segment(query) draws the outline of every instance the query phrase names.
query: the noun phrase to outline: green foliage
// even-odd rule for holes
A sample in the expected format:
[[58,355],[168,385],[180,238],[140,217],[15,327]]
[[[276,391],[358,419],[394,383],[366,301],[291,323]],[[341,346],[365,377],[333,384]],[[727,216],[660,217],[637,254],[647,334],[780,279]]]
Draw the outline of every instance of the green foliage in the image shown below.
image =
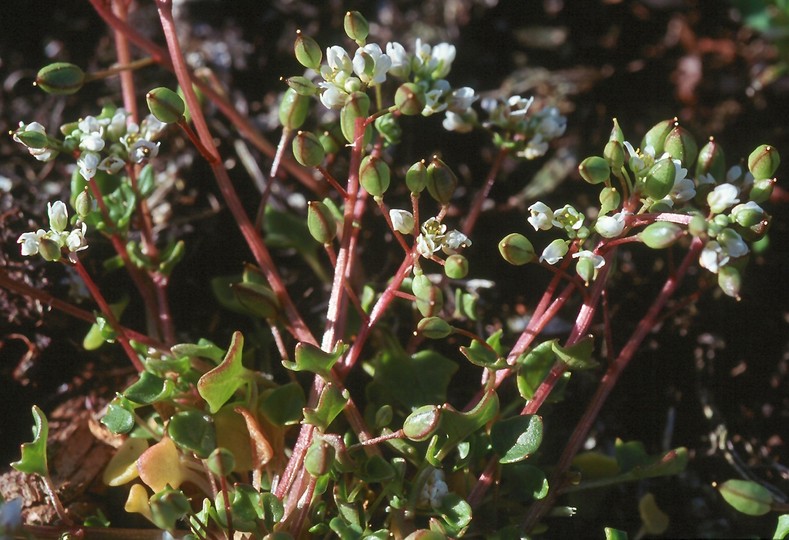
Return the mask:
[[17,461],[10,463],[12,467],[21,472],[29,474],[36,474],[40,476],[48,476],[47,455],[47,449],[46,449],[49,427],[47,419],[40,407],[33,405],[32,412],[34,420],[33,433],[33,441],[21,445],[21,458]]

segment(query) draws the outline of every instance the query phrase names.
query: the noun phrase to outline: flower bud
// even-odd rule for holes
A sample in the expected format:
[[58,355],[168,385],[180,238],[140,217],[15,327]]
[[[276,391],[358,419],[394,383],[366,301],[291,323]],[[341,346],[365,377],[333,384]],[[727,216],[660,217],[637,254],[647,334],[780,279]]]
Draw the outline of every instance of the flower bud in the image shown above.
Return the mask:
[[363,43],[366,39],[369,33],[369,24],[363,15],[357,11],[349,11],[345,14],[344,21],[344,28],[346,35],[358,43]]
[[302,76],[293,76],[285,79],[286,84],[300,95],[305,96],[312,96],[317,94],[318,88],[312,81]]
[[428,174],[427,173],[427,168],[423,159],[410,167],[406,174],[406,184],[412,194],[419,194],[426,188]]
[[618,142],[623,145],[624,141],[624,135],[619,125],[618,121],[615,117],[613,120],[613,127],[609,137],[609,141],[614,141]]
[[696,178],[708,174],[712,176],[717,181],[723,181],[725,178],[725,157],[721,145],[714,141],[714,137],[710,137],[708,143],[700,150],[696,167]]
[[396,91],[394,100],[396,106],[401,113],[405,115],[420,115],[426,104],[426,98],[424,90],[417,84],[408,82],[401,85]]
[[427,179],[426,186],[431,196],[438,202],[443,205],[448,204],[458,184],[458,180],[453,171],[441,160],[435,156],[427,168]]
[[41,255],[47,261],[58,261],[61,257],[61,247],[56,241],[45,236],[40,238],[38,248]]
[[498,247],[502,257],[509,263],[518,266],[526,264],[535,260],[536,256],[532,243],[526,237],[519,233],[511,233],[505,237],[499,242]]
[[54,231],[59,233],[63,232],[68,224],[68,215],[66,205],[61,201],[57,201],[53,204],[48,202],[48,216],[50,224],[50,228]]
[[691,219],[688,225],[688,230],[691,235],[695,237],[701,237],[707,233],[708,224],[706,220],[703,216],[699,215],[694,215]]
[[746,203],[736,205],[731,211],[731,216],[736,223],[744,227],[751,227],[762,221],[764,214],[763,210],[757,203],[750,201]]
[[92,201],[89,193],[87,189],[80,192],[77,196],[74,203],[74,207],[77,215],[80,219],[85,219],[91,211]]
[[718,285],[725,294],[734,298],[739,299],[739,293],[742,282],[741,273],[735,266],[727,265],[720,268],[718,272]]
[[398,209],[390,209],[389,214],[393,229],[403,234],[409,234],[413,233],[414,225],[415,224],[413,215],[409,211]]
[[288,88],[285,92],[279,107],[279,118],[280,122],[284,128],[293,130],[299,128],[305,121],[308,111],[310,101],[308,97],[300,94],[292,88]]
[[85,81],[85,75],[83,71],[80,67],[70,63],[58,62],[46,66],[40,69],[38,73],[34,84],[46,92],[55,95],[68,95],[73,94],[80,90]]
[[317,71],[320,67],[322,59],[322,51],[320,46],[312,37],[304,35],[300,30],[297,30],[297,36],[294,45],[295,56],[298,62],[305,67]]
[[680,161],[684,167],[688,167],[695,162],[698,152],[698,146],[693,136],[684,128],[676,124],[673,129],[667,135],[664,142],[664,151],[668,153],[672,158]]
[[307,472],[314,477],[318,477],[328,473],[335,458],[335,449],[330,445],[325,442],[316,439],[307,450],[304,460],[304,465]]
[[155,118],[164,123],[177,123],[184,118],[185,107],[184,100],[175,92],[165,87],[159,87],[149,91],[146,95],[146,101],[151,112]]
[[771,179],[763,179],[755,180],[751,188],[749,195],[749,200],[759,204],[768,201],[772,193],[777,180],[773,178]]
[[451,325],[439,317],[427,317],[420,320],[417,326],[417,333],[429,339],[442,339],[454,333]]
[[752,152],[748,159],[748,169],[753,175],[755,179],[764,179],[772,177],[780,163],[780,157],[778,151],[773,147],[769,145],[761,145]]
[[607,160],[598,156],[591,156],[583,160],[578,167],[579,175],[588,183],[593,184],[599,184],[608,180],[610,175],[611,169]]
[[328,206],[322,202],[318,201],[312,201],[308,203],[307,225],[310,233],[315,240],[325,245],[331,243],[337,235],[337,223]]
[[294,157],[301,165],[308,167],[315,167],[321,164],[325,157],[325,151],[323,146],[317,136],[312,133],[299,130],[293,140],[292,145],[292,149]]
[[623,145],[618,141],[614,140],[607,143],[604,149],[603,155],[611,168],[616,171],[619,171],[624,164],[625,160],[625,153]]
[[378,198],[382,197],[388,188],[390,183],[390,170],[388,165],[381,159],[376,156],[368,155],[362,160],[359,173],[361,186],[372,196]]
[[377,117],[374,123],[376,130],[384,137],[386,145],[395,145],[400,143],[402,132],[402,128],[394,115],[390,113]]
[[[370,99],[364,92],[353,92],[346,103],[341,109],[340,116],[340,123],[343,135],[348,143],[354,142],[356,120],[359,118],[366,119],[369,113]],[[365,134],[365,144],[367,141],[367,133],[372,133],[368,130]]]
[[451,254],[445,261],[444,272],[447,277],[451,279],[462,279],[466,277],[469,269],[468,260],[463,255],[457,254]]
[[656,222],[647,226],[638,236],[644,244],[653,249],[662,249],[668,247],[674,243],[683,233],[682,227],[677,224],[668,222]]
[[659,156],[663,153],[665,140],[667,136],[675,126],[677,119],[673,118],[674,119],[662,121],[652,127],[645,135],[641,143],[641,149],[648,147],[646,146],[651,146],[655,152],[655,156]]
[[657,200],[666,197],[671,191],[673,187],[676,174],[676,170],[673,161],[667,158],[658,161],[651,167],[644,181],[644,193],[651,198]]

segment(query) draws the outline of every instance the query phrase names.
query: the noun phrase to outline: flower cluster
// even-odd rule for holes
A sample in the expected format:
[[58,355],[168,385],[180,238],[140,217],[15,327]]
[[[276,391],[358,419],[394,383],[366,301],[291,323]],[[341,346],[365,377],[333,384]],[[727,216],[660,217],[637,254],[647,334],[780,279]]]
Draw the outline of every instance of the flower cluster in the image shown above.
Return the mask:
[[[455,254],[459,249],[471,246],[472,242],[466,235],[454,229],[447,231],[447,226],[435,217],[431,217],[421,225],[419,234],[416,239],[417,252],[424,258],[432,258],[433,254],[440,250],[449,255]],[[413,234],[414,218],[410,211],[393,208],[390,212],[390,219],[395,230],[403,234]]]
[[86,225],[83,221],[77,220],[73,229],[67,233],[66,229],[69,223],[68,212],[65,204],[61,200],[54,203],[48,203],[48,213],[50,228],[47,232],[41,228],[34,232],[25,232],[16,240],[21,246],[21,255],[26,256],[33,256],[40,253],[45,260],[52,261],[60,260],[63,248],[72,253],[83,250],[88,247],[85,237]]
[[94,177],[99,170],[114,174],[118,172],[128,163],[140,163],[158,154],[159,142],[154,142],[165,125],[152,115],[145,118],[140,125],[129,121],[129,113],[122,108],[109,107],[105,107],[99,117],[89,116],[74,123],[65,125],[62,130],[66,137],[61,141],[48,137],[44,127],[35,122],[25,124],[21,122],[13,137],[15,141],[26,146],[31,155],[41,161],[49,161],[61,152],[78,155],[77,164],[81,174],[87,182]]

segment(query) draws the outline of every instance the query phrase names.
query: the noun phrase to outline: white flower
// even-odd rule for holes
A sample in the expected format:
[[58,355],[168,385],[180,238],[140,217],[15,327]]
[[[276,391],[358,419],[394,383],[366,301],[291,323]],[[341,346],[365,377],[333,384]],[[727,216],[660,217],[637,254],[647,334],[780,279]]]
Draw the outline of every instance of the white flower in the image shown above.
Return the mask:
[[623,231],[625,224],[625,217],[629,214],[620,211],[612,216],[599,216],[595,225],[595,229],[603,238],[614,238],[619,236]]
[[473,89],[469,87],[461,87],[452,91],[447,101],[449,111],[461,114],[465,113],[471,106],[478,97]]
[[77,252],[86,249],[88,245],[84,235],[86,231],[86,225],[83,221],[78,229],[77,227],[71,231],[66,238],[65,243],[66,246],[70,252]]
[[39,251],[39,244],[40,240],[47,232],[42,229],[40,229],[35,232],[28,232],[24,233],[18,238],[17,243],[21,244],[21,256],[29,256],[36,255]]
[[562,227],[566,230],[577,230],[583,226],[584,216],[572,206],[568,204],[554,212],[553,225],[558,227]]
[[655,162],[655,148],[648,144],[643,150],[635,150],[631,143],[625,140],[624,145],[629,155],[629,159],[628,163],[631,170],[639,177],[645,175]]
[[353,64],[349,55],[345,49],[339,46],[330,46],[326,52],[326,57],[328,66],[321,66],[321,75],[328,81],[334,80],[335,76],[340,73],[350,74],[353,70]]
[[717,239],[722,246],[722,247],[729,256],[735,258],[746,255],[749,251],[748,245],[737,232],[731,229],[724,229],[717,237]]
[[422,506],[430,505],[433,508],[439,508],[443,499],[449,492],[443,471],[439,469],[434,469],[426,479],[420,491],[418,503]]
[[102,137],[100,132],[91,132],[83,135],[79,144],[80,149],[93,152],[100,152],[105,147],[105,142]]
[[454,253],[457,249],[471,246],[471,242],[466,235],[456,230],[450,230],[443,238],[442,248],[445,253],[450,254]]
[[143,119],[141,128],[140,129],[142,137],[150,141],[154,141],[167,126],[167,124],[159,120],[151,114],[149,114]]
[[114,174],[120,171],[125,165],[125,161],[116,156],[108,156],[99,163],[97,169],[109,172],[110,174]]
[[133,144],[129,151],[129,155],[131,160],[136,163],[140,163],[144,160],[153,158],[157,156],[160,142],[154,143],[144,139],[140,139],[133,143]]
[[717,183],[716,179],[709,173],[701,175],[697,177],[696,182],[697,186],[708,185],[713,185]]
[[450,72],[452,63],[454,61],[456,54],[456,50],[455,46],[448,43],[440,43],[433,47],[431,54],[431,59],[434,61],[432,73],[432,78],[439,79],[446,77]]
[[545,139],[550,140],[558,137],[564,134],[567,126],[567,119],[559,113],[559,110],[555,107],[548,107],[539,112],[537,117],[540,121],[538,131]]
[[506,116],[525,116],[527,113],[534,100],[533,96],[527,99],[519,96],[512,96],[507,100],[508,110]]
[[416,248],[417,246],[417,251],[421,256],[425,258],[429,258],[440,248],[440,244],[435,243],[434,237],[425,234],[421,234],[417,237]]
[[66,205],[61,201],[57,201],[54,203],[48,203],[47,209],[51,230],[59,233],[63,232],[68,224],[68,213]]
[[319,83],[319,86],[323,87],[324,91],[320,94],[320,99],[324,106],[329,109],[340,109],[344,106],[348,99],[349,95],[334,84],[330,83]]
[[391,66],[388,72],[395,77],[404,79],[408,77],[410,70],[411,59],[406,52],[405,48],[399,42],[391,42],[386,44],[386,54],[391,60]]
[[413,232],[414,224],[414,217],[409,211],[398,209],[391,209],[389,213],[393,228],[403,234],[408,234]]
[[675,179],[673,187],[670,193],[670,196],[673,201],[682,202],[690,200],[696,195],[695,185],[691,179],[687,178],[687,170],[681,166],[680,160],[672,159],[675,167]]
[[446,80],[441,79],[433,82],[431,89],[425,92],[426,104],[421,114],[424,116],[429,116],[435,113],[443,111],[447,108],[447,103],[442,101],[445,95],[450,91],[451,87]]
[[707,195],[707,201],[711,212],[716,214],[720,213],[739,202],[738,196],[739,192],[736,186],[727,183],[718,185]]
[[605,260],[602,256],[598,255],[593,252],[589,250],[583,250],[573,254],[571,258],[580,259],[587,259],[591,260],[596,270],[602,268],[605,264]]
[[573,254],[572,257],[579,260],[576,266],[576,271],[579,275],[586,283],[588,285],[590,281],[596,279],[599,269],[605,265],[605,259],[601,256],[594,253],[588,250],[583,250]]
[[726,181],[730,183],[739,180],[742,176],[742,168],[738,165],[734,165],[727,171],[726,176]]
[[462,114],[458,114],[449,110],[445,111],[445,117],[441,125],[448,131],[452,131],[460,133],[467,133],[473,130],[476,123],[476,113],[473,109],[469,109],[467,113]]
[[527,220],[533,227],[535,231],[540,230],[550,230],[553,226],[554,213],[548,206],[543,203],[538,201],[530,206],[528,209],[531,215]]
[[556,239],[547,246],[543,251],[539,259],[540,262],[546,262],[552,266],[562,259],[568,250],[568,246],[567,242],[561,239]]
[[90,181],[95,176],[98,165],[100,161],[100,156],[96,152],[84,151],[80,155],[77,161],[81,174],[86,181]]
[[353,69],[361,81],[369,85],[378,85],[385,81],[387,72],[392,65],[392,61],[387,55],[383,53],[379,45],[374,44],[368,44],[356,50],[352,63]]
[[522,157],[526,159],[531,160],[541,157],[547,153],[549,147],[547,142],[543,140],[540,134],[538,133],[529,141],[525,148],[516,154],[518,157]]
[[45,146],[40,148],[29,146],[18,137],[19,133],[36,132],[46,136],[46,131],[43,125],[37,122],[32,122],[26,125],[22,122],[19,122],[19,128],[13,135],[13,140],[25,146],[30,154],[32,156],[39,161],[46,162],[54,159],[58,152],[54,149]]
[[707,242],[700,255],[699,260],[699,265],[714,273],[717,273],[721,267],[725,265],[729,260],[729,256],[718,242],[712,240]]
[[117,141],[126,133],[128,113],[124,108],[118,108],[114,114],[106,128],[106,135],[112,140]]

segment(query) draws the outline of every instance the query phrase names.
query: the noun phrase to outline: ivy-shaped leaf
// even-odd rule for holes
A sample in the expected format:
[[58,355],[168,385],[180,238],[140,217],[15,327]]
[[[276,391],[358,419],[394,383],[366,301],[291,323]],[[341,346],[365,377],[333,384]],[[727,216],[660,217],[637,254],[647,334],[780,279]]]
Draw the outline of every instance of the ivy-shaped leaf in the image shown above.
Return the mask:
[[513,463],[524,460],[537,451],[542,441],[543,425],[541,417],[537,415],[521,415],[494,423],[491,429],[490,435],[493,448],[500,457],[499,461],[504,464]]
[[460,351],[472,364],[489,369],[502,369],[508,367],[506,359],[502,357],[500,340],[502,333],[501,329],[488,338],[484,344],[480,340],[473,339],[469,347],[461,346]]
[[296,345],[295,354],[295,362],[285,360],[281,361],[284,367],[293,371],[305,371],[315,373],[327,380],[330,379],[332,368],[337,361],[345,352],[348,348],[340,341],[338,341],[333,352],[326,352],[317,346],[306,342],[301,342]]
[[198,392],[208,404],[211,414],[215,413],[229,400],[240,386],[245,383],[246,368],[242,365],[243,336],[241,332],[235,331],[232,337],[230,346],[223,361],[215,368],[201,376],[197,384]]
[[139,379],[125,390],[124,395],[129,400],[139,404],[149,404],[164,400],[170,397],[174,391],[174,385],[172,381],[157,376],[144,370],[140,375]]
[[48,470],[46,448],[48,433],[48,421],[44,413],[37,405],[32,406],[32,412],[34,420],[33,433],[33,441],[21,445],[21,459],[10,464],[14,469],[27,474],[37,474],[41,476],[48,476]]
[[495,417],[499,410],[499,401],[495,390],[488,390],[474,408],[466,412],[460,412],[448,405],[443,405],[440,424],[438,432],[431,440],[426,457],[431,464],[436,466],[460,443]]
[[171,351],[176,357],[185,356],[207,358],[218,362],[222,360],[225,355],[225,351],[210,341],[205,339],[201,338],[197,344],[187,343],[178,344],[171,347]]
[[562,347],[554,340],[552,347],[557,357],[564,362],[569,370],[574,371],[592,369],[600,364],[591,358],[594,348],[593,336],[589,335],[568,347]]
[[178,447],[185,451],[193,453],[203,460],[216,448],[216,431],[211,417],[199,411],[178,411],[170,418],[167,428],[168,435]]
[[307,423],[315,426],[322,431],[325,431],[334,419],[340,414],[347,404],[349,397],[346,391],[342,392],[333,385],[329,383],[325,387],[320,397],[317,408],[305,408],[303,412],[305,421]]

